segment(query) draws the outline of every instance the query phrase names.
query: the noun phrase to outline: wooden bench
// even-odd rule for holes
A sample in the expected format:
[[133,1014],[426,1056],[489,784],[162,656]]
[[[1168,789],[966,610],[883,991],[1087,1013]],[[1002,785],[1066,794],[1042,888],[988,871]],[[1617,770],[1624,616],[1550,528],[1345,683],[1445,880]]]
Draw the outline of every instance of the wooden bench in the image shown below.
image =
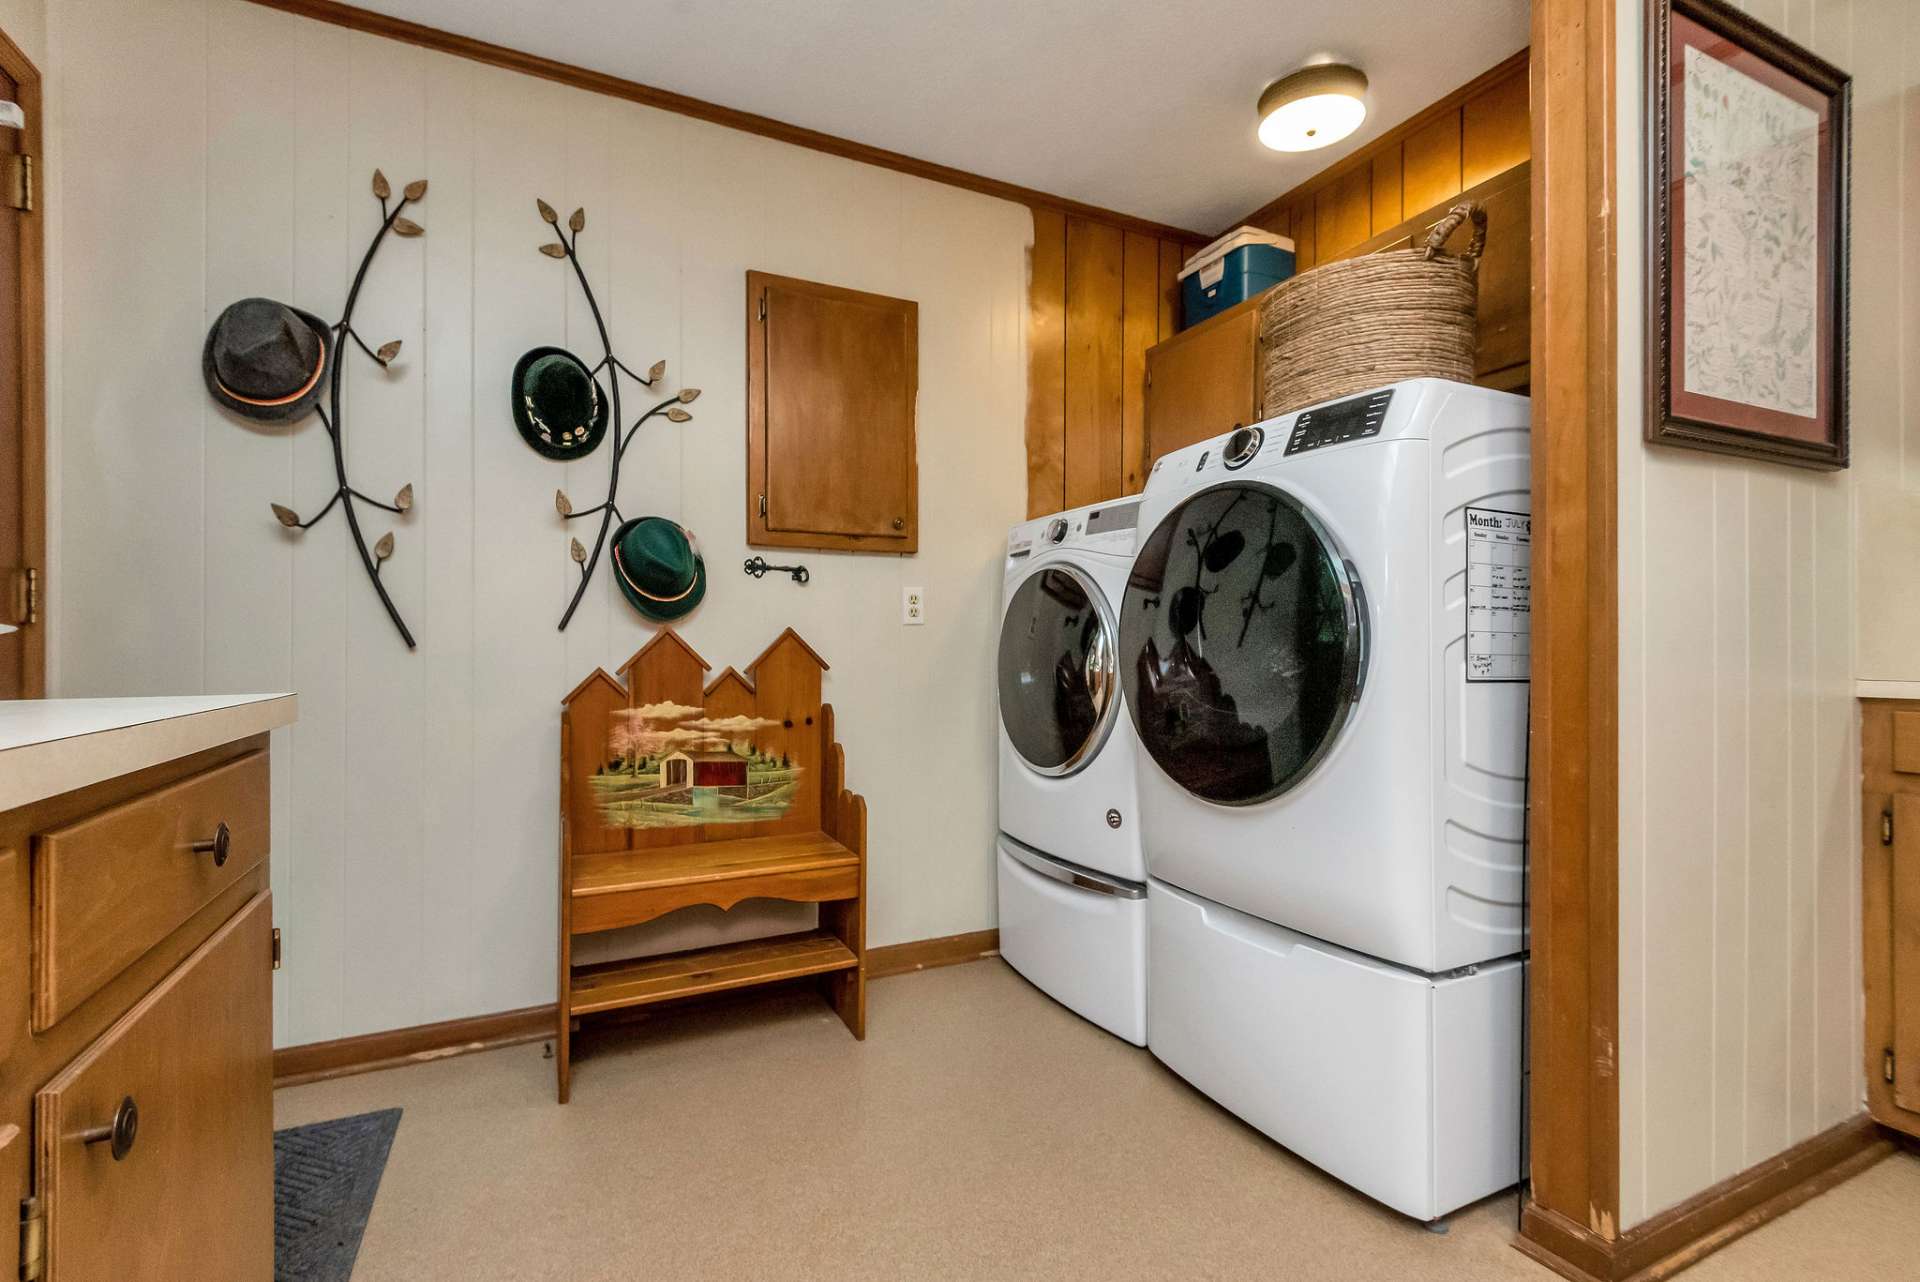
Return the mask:
[[[866,804],[844,786],[844,752],[835,739],[832,708],[819,699],[825,662],[790,628],[742,672],[729,667],[708,683],[709,664],[671,630],[663,630],[612,676],[598,669],[563,700],[560,763],[561,814],[559,968],[556,1061],[558,1099],[570,1097],[573,1034],[581,1016],[810,975],[856,1039],[865,1033]],[[636,925],[697,904],[726,908],[756,898],[818,903],[820,924],[812,930],[628,960],[574,965],[573,941],[582,935]]]

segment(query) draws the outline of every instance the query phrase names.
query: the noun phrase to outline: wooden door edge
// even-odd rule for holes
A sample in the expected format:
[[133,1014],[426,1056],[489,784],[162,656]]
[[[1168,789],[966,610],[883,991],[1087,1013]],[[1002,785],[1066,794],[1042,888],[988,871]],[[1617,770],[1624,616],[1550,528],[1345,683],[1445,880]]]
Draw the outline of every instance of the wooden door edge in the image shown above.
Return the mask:
[[1618,835],[1617,356],[1616,4],[1634,0],[1534,0],[1531,47],[1531,332],[1535,610],[1530,716],[1529,924],[1531,948],[1528,1035],[1532,1198],[1521,1236],[1557,1258],[1570,1233],[1616,1243],[1620,1216]]
[[[22,698],[45,696],[49,590],[47,528],[45,310],[45,183],[35,181],[35,208],[21,215],[19,343],[22,447],[21,485],[23,498],[24,562],[39,573],[36,622],[21,629],[23,648]],[[7,32],[0,30],[0,69],[15,80],[27,125],[20,141],[20,151],[43,161],[45,156],[43,125],[44,104],[41,72]]]

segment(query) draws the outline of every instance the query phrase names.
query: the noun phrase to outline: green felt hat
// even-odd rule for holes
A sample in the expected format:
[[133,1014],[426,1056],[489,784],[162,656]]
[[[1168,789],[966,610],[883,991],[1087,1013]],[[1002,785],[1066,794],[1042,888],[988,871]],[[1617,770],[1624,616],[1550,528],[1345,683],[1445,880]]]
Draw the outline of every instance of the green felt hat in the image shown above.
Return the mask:
[[707,581],[706,570],[690,533],[678,524],[663,517],[647,516],[623,522],[611,538],[611,554],[615,577],[624,596],[639,613],[656,622],[674,621],[689,613],[703,599]]
[[553,347],[537,347],[524,354],[515,365],[512,380],[512,411],[516,427],[529,446],[546,458],[563,460],[585,456],[594,450],[607,432],[608,401],[583,362],[569,351]]

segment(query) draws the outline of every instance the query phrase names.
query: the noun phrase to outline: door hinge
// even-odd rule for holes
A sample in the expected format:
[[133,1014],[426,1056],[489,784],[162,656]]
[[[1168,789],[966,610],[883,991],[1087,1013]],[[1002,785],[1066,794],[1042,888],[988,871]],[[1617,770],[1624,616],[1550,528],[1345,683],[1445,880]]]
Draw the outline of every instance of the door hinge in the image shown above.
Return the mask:
[[758,307],[758,320],[763,323],[767,318],[767,299],[764,292],[759,298]]
[[767,497],[765,493],[758,494],[758,513],[760,518],[764,521],[768,513],[768,508]]
[[37,622],[38,604],[38,570],[30,567],[14,568],[9,572],[8,615],[4,621],[19,626],[31,625]]
[[1888,1083],[1894,1083],[1896,1074],[1896,1061],[1895,1054],[1892,1048],[1884,1048],[1883,1053],[1883,1063],[1882,1070],[1883,1080]]
[[1881,841],[1883,846],[1892,846],[1894,839],[1894,818],[1892,809],[1884,810],[1881,819]]
[[8,207],[24,212],[34,212],[34,157],[25,153],[10,153],[5,158],[5,200]]
[[20,1239],[20,1277],[23,1282],[35,1282],[43,1276],[45,1265],[45,1220],[39,1197],[29,1197],[21,1202]]
[[282,933],[280,928],[274,927],[271,933],[271,969],[276,971],[281,969],[283,956],[282,947]]

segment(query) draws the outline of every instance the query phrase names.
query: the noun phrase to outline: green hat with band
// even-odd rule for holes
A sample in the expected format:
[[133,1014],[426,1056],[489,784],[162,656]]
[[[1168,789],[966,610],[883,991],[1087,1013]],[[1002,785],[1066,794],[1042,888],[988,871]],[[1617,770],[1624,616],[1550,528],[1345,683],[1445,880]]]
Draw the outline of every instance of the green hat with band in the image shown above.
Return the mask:
[[690,612],[703,599],[707,582],[705,566],[691,535],[680,525],[663,517],[647,516],[623,522],[613,534],[610,545],[615,579],[628,602],[642,615],[656,622],[673,622]]
[[512,380],[512,412],[517,429],[530,447],[547,458],[562,460],[585,456],[595,449],[606,433],[609,411],[607,399],[583,362],[569,351],[553,347],[537,347],[524,354],[515,365]]

